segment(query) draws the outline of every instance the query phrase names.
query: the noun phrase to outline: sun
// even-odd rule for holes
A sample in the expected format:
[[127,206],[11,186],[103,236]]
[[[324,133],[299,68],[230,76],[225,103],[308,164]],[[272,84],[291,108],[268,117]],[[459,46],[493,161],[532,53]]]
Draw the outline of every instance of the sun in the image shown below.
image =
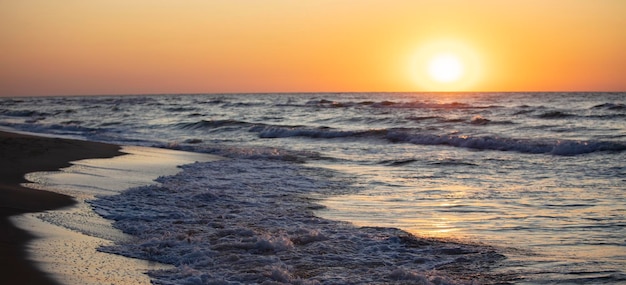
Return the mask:
[[445,83],[453,82],[459,80],[463,76],[464,68],[462,63],[460,59],[456,55],[447,53],[436,54],[429,62],[428,65],[428,75],[434,80],[438,82]]
[[478,82],[483,79],[484,69],[483,59],[479,54],[473,45],[468,42],[452,39],[440,39],[422,43],[415,48],[407,63],[408,75],[413,83],[423,91],[464,91],[473,90]]

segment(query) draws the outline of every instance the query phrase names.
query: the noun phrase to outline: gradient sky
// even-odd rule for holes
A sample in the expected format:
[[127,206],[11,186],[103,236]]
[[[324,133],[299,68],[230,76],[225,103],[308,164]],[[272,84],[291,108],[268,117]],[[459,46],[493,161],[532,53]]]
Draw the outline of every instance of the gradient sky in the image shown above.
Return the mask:
[[[485,1],[356,0],[352,1],[238,0],[0,0],[0,96],[177,93],[263,92],[472,91],[626,91],[626,0]],[[434,82],[425,72],[427,62],[438,52],[451,52],[463,62],[462,79],[451,83]]]

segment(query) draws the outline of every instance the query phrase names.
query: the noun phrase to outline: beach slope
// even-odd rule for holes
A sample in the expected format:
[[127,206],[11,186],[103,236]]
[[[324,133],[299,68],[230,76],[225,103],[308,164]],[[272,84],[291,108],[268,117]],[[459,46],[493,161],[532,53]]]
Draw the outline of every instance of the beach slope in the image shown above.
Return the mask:
[[101,143],[55,138],[40,137],[0,131],[0,277],[0,283],[13,284],[59,284],[28,262],[25,257],[25,244],[34,237],[24,231],[17,228],[7,220],[9,216],[32,212],[44,211],[73,205],[74,201],[71,197],[55,193],[23,187],[19,184],[26,182],[24,174],[37,171],[52,171],[64,167],[69,166],[71,161],[89,158],[105,158],[123,154],[118,146]]

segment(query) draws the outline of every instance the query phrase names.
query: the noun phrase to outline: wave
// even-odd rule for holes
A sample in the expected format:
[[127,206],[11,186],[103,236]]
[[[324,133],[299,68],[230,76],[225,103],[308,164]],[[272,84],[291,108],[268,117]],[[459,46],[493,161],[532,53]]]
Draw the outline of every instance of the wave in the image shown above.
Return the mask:
[[456,159],[444,159],[434,162],[430,163],[431,165],[450,166],[477,166],[479,165],[471,162],[467,162],[462,160]]
[[183,112],[189,112],[196,111],[199,109],[194,107],[178,106],[173,106],[171,107],[163,108],[164,111],[176,113]]
[[39,121],[41,120],[28,120],[24,123],[13,123],[5,124],[3,125],[17,130],[22,130],[27,132],[40,133],[49,133],[57,135],[76,135],[83,136],[94,133],[98,132],[103,129],[88,127],[80,125],[81,121],[71,121],[65,122],[58,124],[40,124]]
[[[322,126],[316,127],[300,125],[277,125],[261,123],[254,123],[237,120],[228,119],[224,120],[203,120],[195,122],[175,124],[175,128],[186,130],[211,130],[232,127],[245,129],[249,132],[258,133],[259,138],[279,138],[298,137],[321,138],[338,138],[361,137],[378,137],[387,134],[387,129],[346,130],[342,130],[330,127]],[[436,116],[414,117],[408,117],[407,120],[415,121],[436,119],[448,123],[466,122],[473,125],[502,124],[514,124],[510,121],[493,121],[478,115],[468,121],[463,118],[455,118],[449,119]],[[390,119],[379,119],[367,117],[361,118],[352,118],[342,119],[343,122],[352,122],[367,125],[377,123],[385,122]]]
[[442,119],[442,117],[438,116],[411,116],[406,118],[407,120],[416,121],[434,120]]
[[382,134],[386,134],[387,131],[383,129],[379,130],[348,131],[337,130],[327,127],[309,128],[311,127],[281,126],[258,125],[250,129],[251,132],[258,132],[260,138],[275,138],[298,137],[321,138],[337,138],[360,137],[369,137],[378,136]]
[[513,113],[511,114],[513,115],[522,115],[529,114],[535,112],[535,110],[531,109],[525,109],[517,111]]
[[240,108],[257,107],[264,106],[268,103],[262,102],[225,102],[221,105],[224,107],[229,108]]
[[8,116],[13,117],[46,117],[52,115],[51,113],[43,112],[35,110],[1,110],[0,115]]
[[175,127],[185,130],[205,130],[218,129],[226,127],[236,127],[246,129],[250,132],[257,133],[260,138],[279,138],[298,137],[321,138],[337,138],[356,137],[373,136],[387,133],[383,130],[344,131],[328,127],[291,126],[289,125],[272,125],[260,123],[252,123],[243,121],[226,119],[228,120],[202,120],[197,122],[176,124]]
[[515,124],[514,122],[509,120],[501,121],[494,121],[490,119],[484,117],[480,115],[473,116],[469,121],[464,118],[449,118],[438,116],[410,116],[405,119],[416,122],[427,121],[433,120],[446,123],[458,123],[467,122],[473,125],[486,125],[490,124],[491,125],[495,124],[499,125],[510,124]]
[[409,102],[407,103],[396,103],[388,106],[396,108],[400,108],[423,109],[462,109],[477,108],[467,103],[451,102],[453,103],[437,103],[415,102]]
[[536,117],[544,119],[557,119],[570,117],[574,117],[577,115],[570,114],[565,112],[557,111],[550,111],[543,113],[536,116]]
[[325,169],[309,168],[289,163],[239,159],[185,165],[182,172],[174,176],[158,178],[161,184],[130,189],[119,195],[102,197],[92,202],[96,212],[109,219],[115,220],[115,226],[137,238],[123,244],[101,247],[101,251],[174,265],[174,269],[167,272],[148,272],[154,282],[161,284],[348,284],[387,284],[391,283],[414,284],[464,284],[468,282],[488,283],[503,281],[501,276],[489,272],[489,266],[506,258],[489,246],[471,245],[418,238],[398,229],[379,227],[367,227],[359,228],[347,223],[322,219],[316,216],[312,210],[321,209],[308,195],[326,195],[347,194],[357,190],[343,174]]
[[335,158],[322,156],[320,153],[314,151],[285,149],[268,146],[232,146],[217,144],[203,144],[203,139],[194,138],[184,140],[183,143],[169,143],[152,145],[157,147],[201,153],[206,153],[234,159],[269,160],[270,161],[285,161],[297,163],[303,163],[309,160],[322,160],[335,161],[339,159]]
[[481,150],[514,151],[522,153],[537,154],[548,154],[566,156],[570,156],[590,153],[602,151],[626,151],[626,144],[613,142],[595,141],[570,141],[566,140],[546,141],[540,141],[525,139],[516,139],[488,136],[480,137],[476,137],[461,135],[445,135],[423,134],[408,133],[403,131],[391,131],[385,137],[392,142],[398,143],[402,142],[423,145],[443,145]]
[[485,125],[491,122],[491,120],[490,120],[478,115],[478,116],[473,117],[470,122],[471,124],[478,125]]
[[81,125],[85,123],[84,121],[76,120],[70,120],[66,121],[63,121],[59,123],[62,125],[68,125],[77,126]]
[[484,117],[480,115],[475,115],[469,122],[470,124],[475,125],[501,125],[516,124],[512,121],[507,120],[505,121],[494,121],[490,119],[484,118]]
[[415,159],[400,159],[398,160],[385,160],[378,163],[384,165],[389,166],[401,166],[413,163],[419,161]]
[[620,103],[605,103],[597,105],[591,108],[595,109],[599,109],[614,110],[626,110],[626,104]]
[[385,100],[386,101],[356,101],[358,102],[349,101],[343,102],[323,99],[313,100],[306,102],[304,106],[308,107],[313,106],[321,108],[340,108],[361,107],[365,106],[375,108],[396,108],[419,109],[480,109],[501,108],[501,106],[494,105],[484,106],[476,106],[466,103],[459,102],[439,103],[417,101],[409,102],[397,102]]
[[[615,151],[620,152],[626,150],[626,144],[621,142],[597,141],[551,140],[518,139],[494,136],[446,135],[427,133],[414,128],[402,128],[354,130],[344,130],[328,127],[294,126],[258,124],[235,120],[217,120],[209,121],[204,120],[192,123],[178,124],[177,127],[188,130],[207,129],[218,129],[226,127],[233,127],[245,129],[249,132],[256,133],[259,138],[266,139],[301,137],[316,139],[370,139],[385,140],[391,143],[408,143],[420,145],[440,145],[482,150],[511,151],[532,154],[548,154],[566,156],[571,156],[603,151]],[[476,116],[468,123],[476,125],[483,125],[497,123],[505,124],[513,122],[493,122],[480,116]]]
[[[622,112],[612,112],[601,114],[584,114],[586,115],[578,114],[574,114],[562,111],[552,110],[554,111],[549,111],[535,115],[536,118],[545,119],[555,119],[574,118],[597,119],[611,119],[620,118],[626,116],[626,114]],[[606,103],[604,104],[597,105],[591,108],[597,110],[617,111],[621,111],[626,110],[626,105],[622,104]]]
[[234,126],[241,127],[252,126],[253,124],[247,122],[229,119],[224,120],[202,120],[197,122],[187,123],[181,123],[175,124],[175,127],[180,129],[187,130],[213,129],[218,128]]
[[206,99],[196,98],[194,98],[193,102],[194,104],[207,105],[218,105],[223,104],[227,102],[225,98]]

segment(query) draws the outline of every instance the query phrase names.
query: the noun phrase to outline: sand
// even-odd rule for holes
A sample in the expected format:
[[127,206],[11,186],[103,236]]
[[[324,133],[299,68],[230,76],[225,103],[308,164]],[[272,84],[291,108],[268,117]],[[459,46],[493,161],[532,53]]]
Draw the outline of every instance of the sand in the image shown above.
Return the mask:
[[153,180],[162,175],[172,175],[181,170],[177,166],[195,162],[222,159],[218,156],[154,148],[130,146],[122,146],[66,139],[37,137],[0,131],[0,146],[2,158],[0,168],[0,206],[2,233],[0,240],[0,283],[31,284],[66,284],[70,285],[87,284],[150,284],[150,280],[145,273],[152,270],[168,269],[172,266],[100,252],[99,247],[134,238],[114,228],[111,221],[104,219],[94,212],[88,202],[97,196],[114,195],[129,188],[158,183]]
[[26,244],[33,239],[33,235],[16,227],[9,221],[8,217],[25,213],[37,212],[71,206],[76,202],[70,196],[22,187],[21,183],[28,182],[23,178],[26,173],[38,171],[50,171],[69,166],[71,161],[89,158],[103,158],[121,155],[119,146],[100,143],[64,139],[39,137],[0,131],[0,283],[7,284],[60,284],[37,268],[26,259]]

